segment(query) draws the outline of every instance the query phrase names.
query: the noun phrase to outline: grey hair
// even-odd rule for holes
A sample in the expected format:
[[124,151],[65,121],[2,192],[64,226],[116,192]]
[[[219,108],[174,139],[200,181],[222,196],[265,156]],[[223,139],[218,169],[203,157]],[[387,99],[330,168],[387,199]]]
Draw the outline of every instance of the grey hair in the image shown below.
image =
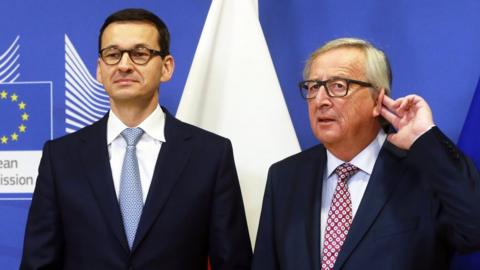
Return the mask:
[[383,51],[375,47],[370,43],[368,41],[356,38],[340,38],[328,42],[313,52],[308,59],[304,67],[303,76],[305,80],[308,77],[312,63],[319,55],[337,48],[356,48],[361,50],[365,53],[366,59],[366,75],[368,80],[374,87],[377,92],[383,87],[385,90],[385,94],[389,96],[391,92],[392,76],[391,68],[388,59]]

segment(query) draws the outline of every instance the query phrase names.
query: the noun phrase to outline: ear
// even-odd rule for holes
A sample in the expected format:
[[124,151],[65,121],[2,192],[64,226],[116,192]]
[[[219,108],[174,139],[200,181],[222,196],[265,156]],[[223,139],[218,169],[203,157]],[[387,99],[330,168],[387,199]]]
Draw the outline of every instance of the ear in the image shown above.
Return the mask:
[[96,74],[96,78],[99,83],[103,84],[102,79],[102,74],[100,66],[101,63],[99,62],[102,60],[98,59],[97,62]]
[[164,82],[169,81],[172,76],[174,69],[175,65],[173,56],[169,55],[166,55],[162,60],[162,69],[161,82]]
[[373,109],[373,117],[377,117],[380,116],[381,112],[382,104],[383,104],[383,100],[385,93],[385,89],[383,88],[381,88],[379,93],[377,97],[375,107]]

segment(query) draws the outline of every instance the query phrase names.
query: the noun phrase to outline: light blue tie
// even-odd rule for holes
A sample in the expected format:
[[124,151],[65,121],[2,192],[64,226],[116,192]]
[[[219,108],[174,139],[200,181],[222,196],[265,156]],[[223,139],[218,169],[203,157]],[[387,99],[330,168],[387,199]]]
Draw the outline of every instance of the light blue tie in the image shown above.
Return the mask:
[[119,200],[125,231],[130,249],[132,247],[140,218],[142,213],[143,205],[143,200],[138,163],[136,152],[136,145],[144,132],[141,128],[126,128],[121,134],[127,143],[126,151],[122,167],[120,185],[120,191]]

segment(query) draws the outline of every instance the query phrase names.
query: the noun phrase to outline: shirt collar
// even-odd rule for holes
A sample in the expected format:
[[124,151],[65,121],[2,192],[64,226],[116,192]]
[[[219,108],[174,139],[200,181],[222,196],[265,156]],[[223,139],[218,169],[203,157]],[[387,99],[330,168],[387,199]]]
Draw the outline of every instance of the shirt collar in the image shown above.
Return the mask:
[[[141,123],[137,126],[143,129],[145,133],[154,139],[165,143],[164,129],[165,125],[165,114],[158,104],[156,109]],[[107,144],[111,144],[121,133],[124,129],[128,128],[110,109],[107,124]]]
[[[352,159],[349,163],[355,166],[366,173],[371,175],[377,158],[380,151],[385,141],[387,136],[381,128],[377,135],[371,143]],[[330,176],[334,171],[337,167],[345,162],[339,159],[335,156],[327,149],[327,175]]]

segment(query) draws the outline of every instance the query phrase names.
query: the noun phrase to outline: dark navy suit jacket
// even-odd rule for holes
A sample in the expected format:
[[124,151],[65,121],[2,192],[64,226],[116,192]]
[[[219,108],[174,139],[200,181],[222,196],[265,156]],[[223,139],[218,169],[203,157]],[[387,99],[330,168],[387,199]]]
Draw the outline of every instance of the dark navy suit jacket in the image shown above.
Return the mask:
[[[415,142],[409,151],[400,150],[386,141],[380,152],[365,192],[344,244],[335,264],[335,269],[376,269],[403,270],[448,269],[454,252],[464,252],[480,249],[480,177],[472,162],[461,154],[448,138],[442,134],[438,128],[434,127]],[[269,173],[253,261],[253,270],[266,270],[277,269],[288,270],[320,270],[320,214],[322,186],[326,161],[326,151],[322,144],[272,165]]]
[[75,133],[46,143],[44,149],[27,224],[21,269],[169,269],[207,269],[207,258],[210,257],[213,269],[250,269],[251,249],[237,174],[235,168],[231,144],[229,140],[181,122],[166,112],[165,135],[166,141],[161,147],[149,192],[145,204],[132,250],[128,248],[117,197],[114,189],[109,160],[106,135],[107,117],[94,124]]

